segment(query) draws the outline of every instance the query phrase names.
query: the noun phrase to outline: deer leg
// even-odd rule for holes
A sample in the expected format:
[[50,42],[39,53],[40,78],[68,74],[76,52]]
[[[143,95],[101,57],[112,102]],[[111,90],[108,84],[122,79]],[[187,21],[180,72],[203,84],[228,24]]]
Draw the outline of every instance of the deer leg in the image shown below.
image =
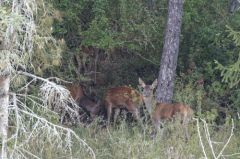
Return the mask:
[[164,127],[163,122],[160,121],[162,120],[157,120],[155,123],[155,127],[158,133],[159,131],[160,135],[161,140],[162,139],[164,132]]
[[129,103],[128,109],[127,107],[128,111],[132,113],[134,118],[137,122],[142,128],[144,127],[143,124],[142,120],[140,118],[139,111],[137,107],[131,103],[130,105]]
[[140,118],[140,114],[139,109],[136,108],[134,111],[134,116],[138,123],[141,127],[143,130],[144,128],[143,119]]
[[140,119],[138,110],[134,104],[130,101],[126,103],[128,104],[126,106],[129,112],[131,112],[136,120],[138,121]]
[[188,122],[189,122],[187,118],[186,117],[183,121],[183,125],[185,133],[185,140],[188,141],[189,139],[188,126]]
[[118,117],[120,112],[120,108],[116,108],[114,112],[114,125],[116,123],[117,117]]
[[107,108],[107,114],[108,122],[107,120],[108,124],[110,124],[110,122],[112,111],[112,105],[110,103]]
[[126,122],[127,116],[127,111],[123,110],[123,118]]
[[[164,132],[164,127],[162,122],[160,122],[160,124],[158,125],[160,125],[158,129],[158,130],[160,133],[160,138],[162,139]],[[161,129],[161,127],[162,127],[162,128]]]
[[152,119],[153,125],[154,125],[154,129],[152,133],[151,134],[151,138],[155,138],[157,134],[157,132],[160,132],[161,130],[161,124],[160,120],[156,119]]
[[134,118],[137,120],[141,119],[140,118],[139,113],[137,108],[135,108],[133,112]]
[[91,112],[90,115],[90,116],[93,121],[96,117],[96,114]]

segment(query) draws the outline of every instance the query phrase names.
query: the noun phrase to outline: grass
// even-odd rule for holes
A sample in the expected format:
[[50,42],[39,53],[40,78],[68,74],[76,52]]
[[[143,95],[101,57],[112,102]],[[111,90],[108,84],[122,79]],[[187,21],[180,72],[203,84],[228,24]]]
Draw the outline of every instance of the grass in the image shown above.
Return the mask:
[[[98,123],[100,121],[95,121],[87,126],[77,126],[73,128],[77,135],[87,143],[94,151],[97,159],[199,159],[204,157],[199,140],[196,121],[194,120],[189,123],[189,133],[190,137],[186,143],[184,136],[184,130],[179,121],[169,122],[164,125],[164,133],[161,137],[159,133],[153,140],[150,135],[153,130],[153,127],[151,123],[146,123],[141,126],[136,122],[120,121],[116,124],[112,124],[108,127],[104,127]],[[92,158],[83,146],[76,143],[75,142],[72,150],[73,156],[69,156],[68,152],[53,145],[47,141],[45,142],[41,142],[42,140],[37,139],[32,141],[27,149],[32,153],[44,159],[70,159],[71,157],[75,159],[90,159]],[[213,142],[214,151],[217,156],[228,139],[231,133],[231,122],[226,121],[224,125],[216,125],[212,123],[208,125],[210,137]],[[231,139],[230,142],[222,154],[229,155],[237,153],[240,153],[240,121],[235,120],[235,125],[234,134]],[[200,128],[201,135],[208,159],[214,158],[212,154],[211,149],[206,139],[205,132],[203,128],[203,124],[201,121],[199,129]],[[240,158],[240,154],[232,156],[225,156],[226,159],[235,159]],[[40,150],[39,146],[44,148]],[[38,143],[44,144],[42,146]]]
[[[95,122],[86,127],[76,127],[75,130],[78,135],[83,139],[92,147],[95,152],[97,159],[123,159],[127,158],[136,159],[166,159],[170,158],[177,159],[198,159],[204,157],[199,141],[196,124],[196,122],[190,123],[189,128],[190,139],[187,143],[184,139],[184,133],[182,127],[178,122],[166,124],[164,133],[163,137],[159,137],[159,133],[155,139],[150,138],[150,134],[153,129],[151,125],[145,124],[142,128],[135,123],[128,123],[123,121],[118,124],[114,126],[110,126],[106,128],[102,128]],[[215,141],[213,145],[215,151],[217,155],[223,146],[230,134],[231,128],[231,124],[226,124],[219,127],[215,125],[209,126],[210,135],[212,140]],[[231,154],[235,153],[240,152],[240,136],[239,129],[236,128],[233,136],[229,144],[225,150],[223,154]],[[200,128],[206,151],[208,158],[213,158],[205,136],[201,125]],[[89,158],[89,156],[84,156],[78,153],[77,158]],[[231,158],[240,157],[240,155],[236,155]],[[77,149],[75,147],[75,152]]]

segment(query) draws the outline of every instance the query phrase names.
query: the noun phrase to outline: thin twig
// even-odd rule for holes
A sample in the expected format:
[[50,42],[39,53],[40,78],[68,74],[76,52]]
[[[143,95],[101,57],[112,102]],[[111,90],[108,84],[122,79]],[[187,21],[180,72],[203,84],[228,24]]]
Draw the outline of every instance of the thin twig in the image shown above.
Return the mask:
[[58,82],[59,81],[66,83],[73,83],[59,78],[57,77],[50,77],[46,79],[50,80],[54,79]]
[[205,120],[201,119],[204,124],[205,134],[206,138],[211,149],[212,154],[215,159],[216,157],[216,155],[214,150],[213,147],[209,132],[208,127],[208,126]]
[[229,143],[231,139],[234,134],[233,132],[235,127],[234,126],[234,122],[232,118],[232,126],[231,133],[226,143],[223,147],[222,150],[221,150],[216,158],[217,159],[221,157],[223,152]]
[[201,133],[200,130],[199,121],[198,117],[196,120],[196,118],[192,118],[197,121],[197,130],[199,139],[202,149],[205,159],[207,159],[207,157],[204,145],[203,144]]
[[234,156],[239,155],[240,158],[240,153],[233,153],[235,154],[221,155],[224,157],[230,157]]
[[85,141],[78,137],[74,131],[68,128],[63,127],[58,125],[56,125],[46,120],[46,119],[36,115],[37,114],[33,114],[23,110],[18,110],[21,112],[25,114],[33,117],[43,122],[44,123],[48,124],[50,126],[58,128],[63,130],[67,132],[71,132],[69,133],[73,134],[73,136],[85,146],[86,146],[93,156],[94,159],[96,158],[95,154],[93,150]]

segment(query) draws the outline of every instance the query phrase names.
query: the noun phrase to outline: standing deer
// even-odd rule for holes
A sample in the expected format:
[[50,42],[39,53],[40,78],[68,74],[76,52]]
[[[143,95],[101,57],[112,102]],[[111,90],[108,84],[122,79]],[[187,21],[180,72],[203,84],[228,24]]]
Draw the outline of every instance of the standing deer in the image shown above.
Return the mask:
[[[189,138],[187,125],[193,113],[193,110],[188,106],[183,104],[177,103],[172,104],[168,103],[157,103],[154,98],[153,91],[157,84],[156,80],[154,81],[152,85],[147,85],[141,80],[143,79],[139,78],[139,83],[142,90],[141,92],[144,100],[145,105],[151,115],[152,121],[155,127],[156,131],[156,132],[153,133],[153,135],[156,135],[157,131],[161,131],[160,132],[162,136],[163,132],[163,130],[161,130],[161,126],[162,126],[164,121],[167,120],[172,119],[177,115],[179,115],[185,130],[185,137],[188,141]],[[155,107],[153,110],[152,107],[155,106]]]
[[125,108],[130,112],[133,114],[134,118],[138,120],[140,119],[139,114],[139,107],[143,105],[144,104],[143,99],[140,93],[136,90],[130,87],[124,86],[120,86],[122,87],[117,87],[108,89],[105,95],[104,102],[105,100],[105,104],[107,111],[108,124],[110,121],[113,109],[115,110],[114,117],[114,122],[115,124],[118,114],[119,116],[120,110],[121,108]]

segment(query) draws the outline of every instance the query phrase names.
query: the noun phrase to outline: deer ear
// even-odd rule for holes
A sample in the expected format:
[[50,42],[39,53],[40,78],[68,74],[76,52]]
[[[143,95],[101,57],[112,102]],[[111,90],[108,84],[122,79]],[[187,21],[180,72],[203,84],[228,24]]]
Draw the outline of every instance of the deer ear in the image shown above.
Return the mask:
[[152,86],[152,90],[153,89],[157,86],[157,79],[155,79],[151,86]]
[[141,87],[145,87],[145,85],[144,81],[140,78],[139,79],[139,83]]

